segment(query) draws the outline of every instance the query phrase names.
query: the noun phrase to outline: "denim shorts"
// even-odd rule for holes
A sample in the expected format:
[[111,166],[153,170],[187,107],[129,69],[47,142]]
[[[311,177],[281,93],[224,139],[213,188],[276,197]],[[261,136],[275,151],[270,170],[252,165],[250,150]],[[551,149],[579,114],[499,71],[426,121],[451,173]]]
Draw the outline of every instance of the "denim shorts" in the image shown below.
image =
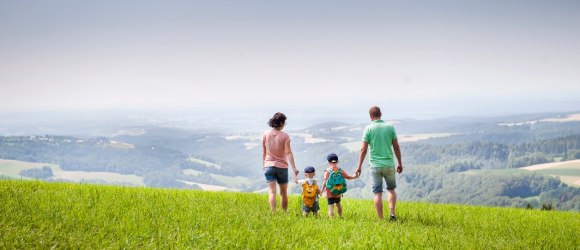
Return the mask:
[[288,183],[288,169],[286,168],[279,168],[272,166],[270,167],[266,167],[265,170],[264,174],[268,183],[269,182],[277,181],[278,184],[284,184]]
[[313,207],[308,207],[303,204],[302,205],[302,211],[307,213],[312,212],[316,213],[317,211],[318,213],[319,207],[319,202],[317,201],[315,201],[312,206]]
[[371,171],[372,179],[373,179],[372,184],[372,189],[374,193],[382,193],[383,191],[383,179],[385,180],[386,184],[386,189],[389,190],[393,190],[396,188],[395,167],[382,167],[380,168],[371,168],[370,173]]

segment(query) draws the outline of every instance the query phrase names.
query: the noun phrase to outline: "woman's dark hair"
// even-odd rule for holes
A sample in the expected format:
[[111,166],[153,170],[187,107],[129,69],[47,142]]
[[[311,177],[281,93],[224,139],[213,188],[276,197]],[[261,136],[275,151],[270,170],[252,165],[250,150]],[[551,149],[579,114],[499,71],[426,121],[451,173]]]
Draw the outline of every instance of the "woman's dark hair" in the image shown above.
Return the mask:
[[283,126],[286,122],[286,116],[282,113],[278,112],[274,114],[274,115],[269,121],[268,123],[270,127],[274,128],[278,128]]

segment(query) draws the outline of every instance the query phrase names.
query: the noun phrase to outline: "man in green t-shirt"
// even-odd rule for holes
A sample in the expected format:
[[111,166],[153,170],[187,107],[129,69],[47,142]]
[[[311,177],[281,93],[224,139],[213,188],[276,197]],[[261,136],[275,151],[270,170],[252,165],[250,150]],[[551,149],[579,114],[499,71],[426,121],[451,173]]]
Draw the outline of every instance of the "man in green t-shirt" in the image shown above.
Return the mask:
[[[388,193],[388,203],[390,210],[390,221],[396,220],[395,210],[396,204],[396,194],[395,190],[396,186],[395,172],[402,173],[403,169],[400,148],[397,140],[397,136],[393,125],[384,122],[381,118],[382,114],[379,107],[374,106],[370,108],[369,113],[372,123],[366,127],[363,133],[362,146],[359,157],[358,166],[356,170],[356,176],[358,177],[362,170],[362,164],[370,145],[370,156],[369,163],[373,180],[372,190],[375,194],[374,199],[375,208],[379,219],[383,219],[383,206],[382,202],[383,184],[383,179],[385,180]],[[395,170],[395,162],[393,156],[393,150],[397,160],[398,164]]]

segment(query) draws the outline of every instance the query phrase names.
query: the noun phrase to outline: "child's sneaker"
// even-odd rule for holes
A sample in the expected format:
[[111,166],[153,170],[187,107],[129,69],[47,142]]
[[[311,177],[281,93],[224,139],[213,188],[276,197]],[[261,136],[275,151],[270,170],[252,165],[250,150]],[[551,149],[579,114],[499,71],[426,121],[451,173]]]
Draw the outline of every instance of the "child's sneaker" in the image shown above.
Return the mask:
[[396,216],[394,215],[390,215],[390,220],[391,222],[395,222],[396,220]]

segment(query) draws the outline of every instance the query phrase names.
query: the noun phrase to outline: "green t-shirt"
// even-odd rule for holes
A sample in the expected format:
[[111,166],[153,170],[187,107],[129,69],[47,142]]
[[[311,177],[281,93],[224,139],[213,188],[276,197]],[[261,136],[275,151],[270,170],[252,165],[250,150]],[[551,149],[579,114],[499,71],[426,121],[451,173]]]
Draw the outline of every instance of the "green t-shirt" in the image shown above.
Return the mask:
[[372,168],[393,167],[395,166],[395,162],[393,156],[392,141],[398,137],[392,124],[385,123],[381,120],[374,120],[370,125],[366,126],[363,135],[362,141],[368,143],[370,148],[370,158],[369,163]]

